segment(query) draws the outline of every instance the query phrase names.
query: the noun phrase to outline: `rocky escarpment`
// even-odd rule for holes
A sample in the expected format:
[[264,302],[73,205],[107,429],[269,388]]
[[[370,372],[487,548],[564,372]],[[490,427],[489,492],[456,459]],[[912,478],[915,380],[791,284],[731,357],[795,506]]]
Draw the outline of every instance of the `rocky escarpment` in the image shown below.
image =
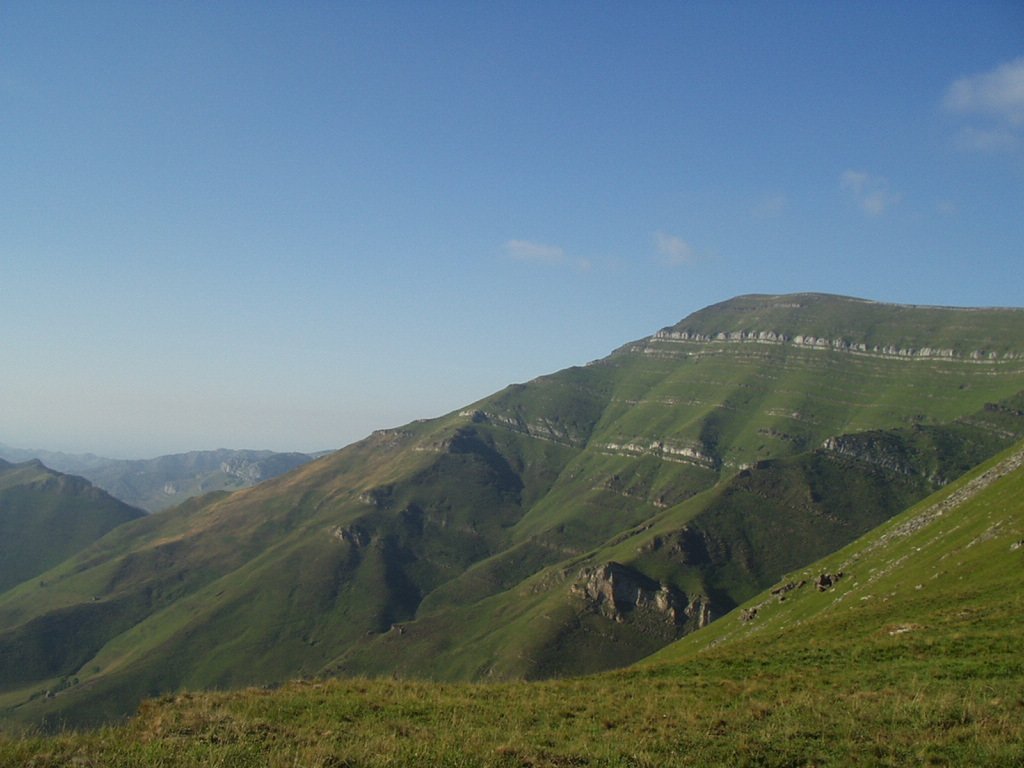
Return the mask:
[[1016,360],[1024,358],[1022,352],[988,350],[984,349],[964,350],[926,346],[916,347],[906,347],[893,344],[871,344],[853,341],[846,338],[830,338],[798,334],[791,335],[770,330],[756,330],[722,331],[709,333],[682,329],[664,329],[640,344],[638,350],[647,353],[659,353],[664,350],[659,343],[754,343],[792,346],[802,348],[839,351],[852,354],[899,359],[926,360],[942,359],[980,362],[997,362],[1003,360]]
[[897,430],[879,430],[828,437],[821,445],[821,451],[842,459],[908,478],[919,478],[937,488],[989,456],[1024,437],[1024,411],[1021,407],[1023,392],[998,403],[989,403],[978,411],[947,425],[919,425]]
[[664,439],[646,439],[639,437],[625,442],[609,442],[596,446],[597,450],[607,455],[613,455],[634,457],[645,456],[654,456],[662,460],[681,463],[689,463],[708,468],[714,468],[716,464],[714,457],[708,455],[702,451],[700,445],[694,442],[686,443]]
[[674,586],[656,581],[636,570],[613,561],[601,565],[582,569],[569,592],[603,616],[618,623],[654,621],[673,629],[679,635],[705,626],[711,619],[710,603],[706,597],[699,595],[691,598]]

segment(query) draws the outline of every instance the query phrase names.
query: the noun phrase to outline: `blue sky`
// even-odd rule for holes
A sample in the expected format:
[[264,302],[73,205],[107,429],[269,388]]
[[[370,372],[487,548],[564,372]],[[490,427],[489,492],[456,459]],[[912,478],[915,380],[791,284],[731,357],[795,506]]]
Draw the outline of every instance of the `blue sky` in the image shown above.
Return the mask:
[[595,359],[709,304],[737,294],[820,291],[905,303],[1021,306],[1024,230],[1024,6],[1017,2],[699,2],[64,3],[15,1],[0,5],[0,443],[133,457],[220,446],[307,450],[339,447],[378,429],[445,413],[515,382]]

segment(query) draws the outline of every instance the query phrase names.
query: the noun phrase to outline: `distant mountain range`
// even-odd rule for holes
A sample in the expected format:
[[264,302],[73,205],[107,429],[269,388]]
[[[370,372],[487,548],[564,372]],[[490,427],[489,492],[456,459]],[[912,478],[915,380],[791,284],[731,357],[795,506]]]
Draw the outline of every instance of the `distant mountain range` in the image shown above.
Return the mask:
[[314,455],[251,450],[227,450],[195,451],[143,460],[119,460],[88,454],[72,454],[40,450],[26,450],[0,444],[0,459],[15,462],[37,459],[56,471],[82,476],[124,502],[153,513],[177,505],[191,497],[214,491],[238,489],[251,486],[293,469],[313,459]]
[[716,621],[789,574],[843,547],[1024,438],[1024,310],[898,306],[817,294],[741,297],[706,309],[591,364],[517,384],[443,417],[375,433],[361,442],[248,489],[196,498],[173,509],[126,523],[66,561],[0,597],[0,705],[22,721],[90,723],[130,713],[141,697],[177,689],[267,684],[305,675],[392,674],[447,679],[534,678],[584,673],[630,664]]

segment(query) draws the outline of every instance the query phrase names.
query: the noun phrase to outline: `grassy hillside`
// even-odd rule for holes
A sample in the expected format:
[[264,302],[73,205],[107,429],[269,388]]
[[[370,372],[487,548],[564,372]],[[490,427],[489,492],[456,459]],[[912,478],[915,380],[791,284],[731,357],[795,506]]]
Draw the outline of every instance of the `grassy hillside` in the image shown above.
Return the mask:
[[[140,698],[186,687],[235,687],[323,673],[401,674],[450,680],[526,678],[585,673],[627,664],[714,620],[790,571],[838,548],[1019,438],[1024,420],[1024,312],[896,308],[847,298],[803,296],[741,298],[694,315],[700,333],[657,334],[624,347],[600,362],[513,386],[447,416],[386,431],[252,489],[204,498],[120,528],[90,549],[0,598],[0,704],[13,718],[95,722],[131,712]],[[843,344],[807,342],[834,315],[829,331]],[[971,346],[940,347],[963,334]]]
[[4,591],[23,581],[35,577],[84,548],[120,524],[141,516],[142,512],[123,503],[94,487],[82,478],[66,475],[50,470],[37,461],[13,465],[0,459],[0,591]]
[[[110,765],[355,766],[769,766],[1020,765],[1024,755],[1024,667],[1018,645],[1024,626],[1024,596],[1019,575],[1024,559],[1024,442],[843,549],[786,577],[737,611],[631,669],[589,677],[536,683],[438,684],[375,678],[294,682],[281,688],[167,696],[144,704],[137,717],[125,725],[82,734],[0,740],[0,766]],[[815,586],[823,573],[835,577],[832,585]]]
[[[592,550],[558,562],[510,588],[487,591],[507,561],[522,554],[522,546],[480,563],[432,593],[421,604],[416,620],[348,650],[328,671],[346,674],[385,674],[392,672],[445,679],[527,677],[575,674],[631,663],[729,611],[789,570],[831,552],[897,513],[1024,434],[1024,397],[1018,396],[949,425],[866,432],[834,439],[818,450],[762,463],[740,472],[686,502],[656,514]],[[453,644],[451,627],[459,627],[459,641]]]

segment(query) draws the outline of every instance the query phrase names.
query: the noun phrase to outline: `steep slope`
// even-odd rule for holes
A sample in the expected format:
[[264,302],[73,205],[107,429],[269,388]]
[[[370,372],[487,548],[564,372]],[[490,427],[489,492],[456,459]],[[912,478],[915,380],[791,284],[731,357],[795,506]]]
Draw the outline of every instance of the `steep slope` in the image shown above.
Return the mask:
[[312,456],[300,453],[224,449],[167,455],[145,460],[119,460],[94,455],[25,450],[0,445],[0,457],[13,461],[38,459],[56,470],[81,476],[112,495],[133,506],[152,512],[172,507],[192,497],[220,490],[235,490],[253,485],[292,470],[311,460]]
[[[628,663],[723,614],[789,570],[839,547],[1017,438],[1022,415],[1017,393],[1024,389],[1024,311],[902,308],[815,294],[778,297],[744,297],[703,311],[678,326],[624,347],[600,362],[516,385],[446,417],[383,432],[255,488],[201,499],[125,527],[46,575],[45,585],[24,585],[0,597],[0,643],[12,650],[0,659],[0,702],[30,719],[42,714],[88,720],[128,712],[142,696],[179,687],[238,686],[324,672],[394,672],[447,678],[530,677],[590,671]],[[35,652],[46,637],[54,653]]]
[[118,525],[141,516],[142,512],[121,502],[89,484],[86,480],[52,471],[36,460],[14,465],[0,459],[0,591],[4,591],[23,581],[37,576],[90,544]]
[[[530,677],[586,673],[595,669],[632,663],[677,637],[704,626],[773,582],[783,572],[827,554],[909,506],[946,482],[1024,435],[1024,394],[950,424],[867,432],[830,439],[819,449],[785,458],[760,462],[688,501],[654,515],[589,552],[562,561],[510,589],[479,600],[480,584],[507,554],[484,562],[430,594],[421,604],[416,621],[350,650],[328,670],[335,673],[381,673],[397,671],[446,677]],[[459,627],[460,642],[451,644],[452,626]]]

